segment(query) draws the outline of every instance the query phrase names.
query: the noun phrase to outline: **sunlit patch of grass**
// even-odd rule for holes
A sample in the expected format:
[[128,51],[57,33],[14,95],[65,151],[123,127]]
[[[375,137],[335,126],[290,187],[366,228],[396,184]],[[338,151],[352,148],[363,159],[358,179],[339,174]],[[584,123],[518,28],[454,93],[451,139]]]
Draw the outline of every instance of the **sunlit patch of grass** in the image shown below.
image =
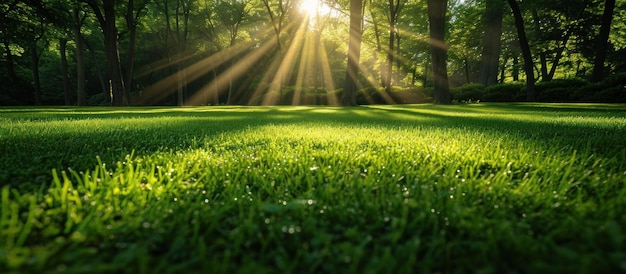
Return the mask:
[[626,108],[608,104],[606,108],[578,106],[478,104],[457,106],[382,106],[353,108],[281,107],[238,108],[131,109],[116,114],[110,109],[74,109],[70,111],[26,114],[4,110],[0,115],[0,148],[3,156],[0,228],[1,267],[14,271],[176,272],[199,269],[215,272],[512,272],[626,272],[624,245],[626,218],[626,149],[623,142],[626,131]]

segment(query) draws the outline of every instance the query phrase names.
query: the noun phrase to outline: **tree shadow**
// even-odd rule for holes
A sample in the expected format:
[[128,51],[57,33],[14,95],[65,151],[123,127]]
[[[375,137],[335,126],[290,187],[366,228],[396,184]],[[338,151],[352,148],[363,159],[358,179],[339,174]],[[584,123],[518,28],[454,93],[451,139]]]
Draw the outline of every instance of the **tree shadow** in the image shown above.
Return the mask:
[[[73,121],[83,127],[92,121],[95,126],[63,131],[51,131],[33,132],[19,136],[0,134],[0,154],[9,156],[0,160],[0,185],[15,185],[32,184],[36,186],[50,183],[50,170],[72,168],[79,171],[93,168],[97,163],[97,156],[109,163],[117,161],[134,152],[139,157],[162,151],[180,151],[192,148],[202,148],[206,140],[247,130],[276,125],[318,125],[386,128],[390,130],[418,128],[425,130],[457,130],[498,135],[525,139],[523,143],[544,149],[561,147],[579,151],[590,149],[595,156],[609,159],[614,158],[622,165],[626,162],[626,105],[597,105],[583,106],[559,104],[477,104],[444,106],[424,105],[399,106],[335,107],[200,107],[175,109],[171,108],[71,108],[1,110],[0,117],[8,122],[29,121],[41,124],[37,128],[46,128],[46,124],[55,121],[68,121],[68,127],[72,127]],[[129,126],[119,121],[133,121],[135,126]],[[605,120],[616,121],[611,123],[596,123]]]

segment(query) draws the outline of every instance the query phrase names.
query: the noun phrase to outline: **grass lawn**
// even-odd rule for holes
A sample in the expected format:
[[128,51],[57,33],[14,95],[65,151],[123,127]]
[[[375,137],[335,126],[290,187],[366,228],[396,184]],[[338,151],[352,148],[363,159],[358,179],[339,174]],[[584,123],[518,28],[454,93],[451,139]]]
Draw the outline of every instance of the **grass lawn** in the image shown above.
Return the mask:
[[429,273],[433,272],[512,273],[626,273],[626,105],[580,104],[470,104],[446,106],[422,105],[343,108],[333,107],[205,107],[183,108],[0,108],[0,272],[77,272],[176,273],[290,272],[305,273]]

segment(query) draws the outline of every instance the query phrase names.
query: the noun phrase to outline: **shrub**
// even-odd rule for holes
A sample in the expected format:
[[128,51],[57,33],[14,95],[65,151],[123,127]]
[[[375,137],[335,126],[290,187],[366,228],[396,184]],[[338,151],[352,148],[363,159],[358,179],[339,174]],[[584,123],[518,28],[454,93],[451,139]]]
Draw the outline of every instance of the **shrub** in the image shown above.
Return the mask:
[[480,100],[488,102],[514,102],[525,101],[526,96],[525,91],[525,84],[518,82],[508,83],[499,84],[491,86],[485,88],[484,94]]
[[536,83],[537,100],[544,102],[554,102],[573,101],[577,101],[576,95],[576,91],[582,87],[583,87],[589,83],[585,80],[577,78],[570,79],[556,79],[549,81]]
[[384,88],[368,87],[359,90],[356,95],[356,100],[358,105],[379,104],[388,104],[392,103],[399,104],[415,104],[432,102],[432,90],[425,88],[417,87],[403,88],[394,86],[389,94]]
[[451,91],[453,100],[461,102],[480,101],[482,99],[485,89],[484,85],[476,83],[472,83],[470,84],[464,85],[460,87],[452,88]]
[[575,92],[577,101],[597,102],[620,103],[626,103],[626,73],[620,73],[608,77],[598,83],[592,83],[578,89],[576,93]]

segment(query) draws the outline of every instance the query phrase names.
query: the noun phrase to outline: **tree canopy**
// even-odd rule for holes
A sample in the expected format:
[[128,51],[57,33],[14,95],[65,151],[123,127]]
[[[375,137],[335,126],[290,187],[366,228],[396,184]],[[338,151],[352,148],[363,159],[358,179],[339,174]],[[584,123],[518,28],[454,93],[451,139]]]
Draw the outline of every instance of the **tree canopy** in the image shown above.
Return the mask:
[[421,100],[447,104],[451,98],[448,90],[473,83],[483,87],[524,82],[528,100],[534,100],[533,85],[564,79],[573,79],[595,83],[611,77],[626,78],[626,0],[509,1],[491,0],[388,0],[140,0],[122,1],[100,0],[10,0],[0,3],[0,80],[3,84],[0,94],[0,105],[204,105],[227,104],[253,105],[274,104],[317,104],[402,103],[420,94]]

